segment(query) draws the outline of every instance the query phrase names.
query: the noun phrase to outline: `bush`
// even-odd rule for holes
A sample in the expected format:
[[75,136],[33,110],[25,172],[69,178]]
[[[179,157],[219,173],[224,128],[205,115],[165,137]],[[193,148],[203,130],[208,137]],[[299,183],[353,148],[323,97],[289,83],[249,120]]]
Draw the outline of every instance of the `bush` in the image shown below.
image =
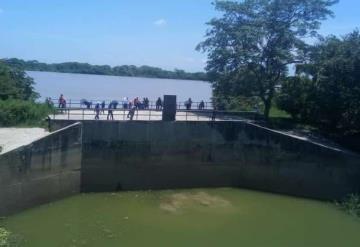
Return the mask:
[[353,195],[355,194],[348,196],[343,202],[337,203],[336,203],[338,207],[351,215],[356,217],[360,217],[360,195]]
[[258,97],[250,97],[239,96],[235,97],[214,97],[213,100],[218,110],[239,111],[253,111],[257,110],[260,112],[264,111],[263,110],[263,105],[261,101]]
[[10,233],[11,232],[9,232],[5,229],[0,227],[0,247],[6,247],[10,245],[9,243]]
[[45,104],[41,104],[30,101],[14,100],[9,100],[1,101],[0,99],[0,125],[3,126],[26,125],[37,125],[49,115],[53,112],[52,108]]

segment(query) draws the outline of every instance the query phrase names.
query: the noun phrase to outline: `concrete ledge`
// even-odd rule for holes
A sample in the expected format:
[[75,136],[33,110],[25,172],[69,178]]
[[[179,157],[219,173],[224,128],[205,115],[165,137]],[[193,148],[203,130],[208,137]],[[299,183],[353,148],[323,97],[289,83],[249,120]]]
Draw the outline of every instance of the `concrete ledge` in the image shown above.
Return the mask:
[[24,146],[0,156],[0,216],[4,216],[35,206],[74,194],[79,193],[80,189],[80,177],[82,142],[82,127],[81,123],[77,123],[55,132],[28,145]]

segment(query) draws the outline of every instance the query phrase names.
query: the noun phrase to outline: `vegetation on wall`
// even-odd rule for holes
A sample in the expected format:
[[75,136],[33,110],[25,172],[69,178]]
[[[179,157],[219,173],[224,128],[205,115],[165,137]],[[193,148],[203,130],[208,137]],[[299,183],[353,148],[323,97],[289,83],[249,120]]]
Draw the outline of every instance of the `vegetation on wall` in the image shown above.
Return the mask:
[[4,62],[10,66],[16,68],[23,70],[36,71],[61,72],[66,73],[75,73],[86,74],[107,75],[122,76],[137,77],[160,78],[176,79],[193,80],[201,80],[206,81],[207,77],[205,73],[201,72],[191,73],[180,70],[169,71],[154,67],[146,66],[142,66],[138,67],[133,65],[127,65],[111,67],[108,65],[91,65],[87,63],[69,62],[63,63],[51,64],[41,63],[35,60],[33,61],[25,61],[20,59],[12,58],[10,59],[3,59]]
[[5,229],[1,227],[0,228],[0,247],[9,247],[10,245],[10,234],[11,236],[10,232]]

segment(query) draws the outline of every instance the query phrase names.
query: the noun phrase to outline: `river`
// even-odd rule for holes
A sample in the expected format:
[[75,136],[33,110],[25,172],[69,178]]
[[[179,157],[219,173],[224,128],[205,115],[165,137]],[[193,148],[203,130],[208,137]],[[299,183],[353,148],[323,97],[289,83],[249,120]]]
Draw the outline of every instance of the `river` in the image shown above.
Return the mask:
[[15,235],[20,245],[32,247],[47,246],[171,246],[206,246],[289,247],[319,247],[360,246],[360,221],[337,209],[332,203],[328,203],[251,191],[238,189],[223,188],[225,189],[204,189],[169,191],[123,192],[115,193],[83,194],[60,201],[28,210],[5,219],[2,224]]
[[111,76],[61,73],[47,72],[40,72],[28,71],[26,73],[36,81],[35,89],[41,96],[41,101],[47,97],[58,98],[60,94],[64,94],[65,98],[76,100],[82,99],[95,100],[120,100],[124,97],[131,99],[138,97],[142,98],[147,97],[153,101],[166,94],[178,96],[178,101],[184,101],[191,97],[193,101],[199,101],[203,100],[207,102],[211,101],[212,93],[211,84],[207,82],[201,81],[162,79],[127,77]]

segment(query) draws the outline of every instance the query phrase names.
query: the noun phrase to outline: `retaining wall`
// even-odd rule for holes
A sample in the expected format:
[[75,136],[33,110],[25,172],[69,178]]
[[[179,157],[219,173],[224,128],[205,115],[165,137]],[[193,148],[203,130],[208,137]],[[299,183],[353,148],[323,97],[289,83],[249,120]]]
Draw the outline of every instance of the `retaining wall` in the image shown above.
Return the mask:
[[75,194],[80,193],[80,178],[82,139],[82,126],[78,123],[55,132],[26,146],[21,147],[13,151],[4,154],[0,156],[0,216],[4,216],[29,208],[61,198]]
[[277,193],[321,199],[340,199],[350,193],[360,192],[360,160],[358,155],[330,148],[299,139],[274,131],[244,122],[124,122],[84,121],[83,151],[82,164],[82,192],[160,189],[207,187],[222,187],[227,186],[248,188]]
[[80,124],[75,124],[71,121],[52,121],[52,129],[58,129],[71,125],[31,144],[0,156],[0,217],[28,208],[81,192],[106,192],[124,190],[173,189],[201,187],[239,187],[319,199],[340,199],[351,193],[360,192],[360,159],[358,155],[348,152],[327,147],[299,139],[255,125],[240,121],[206,122],[124,122],[84,121]]

